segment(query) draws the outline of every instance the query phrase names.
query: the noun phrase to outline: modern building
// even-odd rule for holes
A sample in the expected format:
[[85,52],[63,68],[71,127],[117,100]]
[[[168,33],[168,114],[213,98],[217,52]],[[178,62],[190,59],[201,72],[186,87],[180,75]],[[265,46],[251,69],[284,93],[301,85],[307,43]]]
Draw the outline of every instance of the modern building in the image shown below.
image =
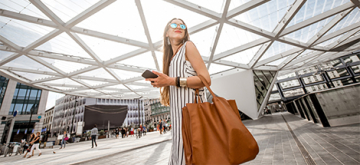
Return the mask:
[[[100,119],[93,115],[91,116],[87,115],[87,111],[96,111],[100,113],[108,113],[104,111],[109,111],[110,106],[110,110],[115,109],[119,110],[125,107],[127,112],[125,116],[121,119],[119,119],[123,116],[119,116],[118,121],[110,123],[110,127],[113,128],[122,126],[135,125],[141,124],[145,122],[143,100],[131,99],[112,99],[90,98],[86,98],[78,96],[66,95],[65,96],[57,100],[55,105],[54,112],[53,128],[51,129],[52,134],[57,133],[65,131],[73,133],[77,130],[77,123],[83,122],[85,123],[84,128],[88,129],[93,126],[86,126],[88,125],[96,120]],[[107,120],[104,124],[101,120],[97,122],[101,122],[104,128],[99,126],[100,129],[108,128]],[[88,119],[88,116],[92,118],[90,122]]]
[[54,106],[49,109],[45,111],[45,112],[42,130],[45,131],[51,130],[53,121],[54,113],[54,109],[55,107]]
[[16,141],[20,142],[24,135],[28,134],[32,132],[41,132],[43,125],[45,110],[46,105],[48,96],[48,91],[39,89],[29,86],[23,84],[7,78],[0,75],[0,114],[1,119],[0,128],[0,142],[2,143],[6,142],[6,139],[8,132],[10,124],[10,120],[15,112],[16,110],[17,112],[13,129],[11,141]]
[[166,120],[166,121],[170,120],[170,107],[168,106],[164,106],[161,104],[159,99],[152,99],[148,102],[150,102],[151,110],[151,121],[155,123],[161,120]]

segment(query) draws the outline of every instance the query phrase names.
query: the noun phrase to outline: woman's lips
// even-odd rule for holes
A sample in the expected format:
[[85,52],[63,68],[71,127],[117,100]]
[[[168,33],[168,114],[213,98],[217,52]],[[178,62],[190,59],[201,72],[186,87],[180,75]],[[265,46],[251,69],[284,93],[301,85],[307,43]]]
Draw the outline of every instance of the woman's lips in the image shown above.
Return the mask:
[[180,31],[174,31],[177,33],[183,33]]

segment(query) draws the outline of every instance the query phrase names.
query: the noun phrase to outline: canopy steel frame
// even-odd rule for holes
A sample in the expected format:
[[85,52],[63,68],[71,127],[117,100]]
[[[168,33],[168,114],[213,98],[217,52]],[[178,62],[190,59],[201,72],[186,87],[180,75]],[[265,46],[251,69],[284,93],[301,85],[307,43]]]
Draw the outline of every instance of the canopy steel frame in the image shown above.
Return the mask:
[[[161,70],[154,51],[160,51],[163,41],[152,42],[142,5],[140,0],[134,0],[147,38],[147,43],[123,37],[83,28],[75,26],[80,22],[115,2],[115,0],[101,0],[67,22],[63,21],[45,5],[39,0],[30,0],[37,8],[47,16],[50,20],[27,15],[6,10],[0,8],[0,16],[11,18],[53,28],[53,30],[39,39],[25,47],[21,47],[13,43],[4,37],[0,35],[0,50],[14,53],[0,61],[0,73],[26,84],[48,90],[68,94],[76,94],[80,96],[112,98],[128,98],[141,96],[146,97],[157,97],[159,92],[154,92],[150,84],[137,81],[144,79],[140,76],[128,79],[123,79],[112,70],[116,69],[141,73],[146,69],[155,69],[121,64],[121,61],[150,51],[157,70]],[[267,31],[233,18],[238,15],[246,12],[268,2],[270,0],[252,0],[229,11],[230,0],[225,0],[222,14],[190,2],[181,0],[164,0],[167,2],[186,9],[209,18],[205,21],[188,29],[191,35],[215,25],[219,26],[214,34],[209,57],[202,55],[204,62],[208,63],[207,68],[209,69],[212,63],[236,68],[260,70],[285,70],[278,75],[306,67],[351,52],[351,50],[360,46],[353,46],[339,53],[331,49],[354,41],[360,38],[354,35],[360,31],[360,21],[329,34],[325,34],[351,12],[355,7],[359,8],[360,0],[353,0],[289,27],[287,26],[307,0],[296,0],[272,32]],[[80,34],[138,47],[139,49],[118,56],[106,61],[101,60],[77,34]],[[261,38],[217,54],[215,52],[223,27],[225,23],[255,34],[261,36]],[[84,58],[66,54],[61,54],[34,49],[62,33],[63,32],[70,36],[91,58]],[[284,36],[325,19],[336,16],[305,44]],[[5,66],[4,65],[23,55],[52,70],[46,71]],[[60,60],[89,65],[91,66],[67,73],[49,63],[41,58]],[[247,65],[222,59],[257,46],[261,47]],[[260,60],[266,52],[275,41],[295,46],[294,48],[270,57]],[[80,75],[101,68],[111,75],[112,79]],[[48,75],[49,77],[34,80],[30,80],[18,74],[17,72]],[[53,83],[49,81],[67,78],[79,84],[78,85]],[[325,46],[318,45],[341,35],[343,35],[334,42]],[[268,64],[282,58],[286,58],[279,66],[272,66]],[[128,85],[144,86],[148,88],[131,89]],[[91,85],[82,80],[96,81],[101,84]],[[94,90],[99,93],[81,93],[85,90]],[[126,89],[111,87],[120,84],[124,85]],[[308,55],[303,55],[304,50],[312,50]],[[292,64],[301,64],[296,66]]]

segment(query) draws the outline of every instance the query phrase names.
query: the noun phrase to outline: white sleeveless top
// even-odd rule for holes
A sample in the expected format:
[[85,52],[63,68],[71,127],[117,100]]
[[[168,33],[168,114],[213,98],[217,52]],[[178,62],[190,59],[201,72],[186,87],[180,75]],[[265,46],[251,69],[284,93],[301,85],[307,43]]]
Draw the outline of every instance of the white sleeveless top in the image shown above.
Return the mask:
[[[169,162],[170,165],[185,165],[185,158],[183,146],[182,133],[181,127],[182,125],[182,108],[188,103],[193,103],[195,96],[195,89],[183,87],[170,86],[170,109],[172,128],[171,130],[172,134],[172,145],[170,157]],[[176,55],[173,58],[170,63],[169,70],[169,77],[189,77],[196,76],[197,74],[190,62],[185,60],[186,42],[178,51]],[[199,94],[202,102],[206,102],[206,96],[203,88],[199,89]]]

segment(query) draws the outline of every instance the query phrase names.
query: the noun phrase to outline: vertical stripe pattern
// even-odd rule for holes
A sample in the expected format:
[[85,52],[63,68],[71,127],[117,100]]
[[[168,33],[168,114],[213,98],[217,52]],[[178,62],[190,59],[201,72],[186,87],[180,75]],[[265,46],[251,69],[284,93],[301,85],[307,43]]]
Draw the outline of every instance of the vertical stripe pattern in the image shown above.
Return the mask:
[[[170,109],[172,128],[171,132],[172,134],[172,145],[171,152],[168,165],[185,165],[185,159],[183,145],[181,125],[182,127],[182,108],[188,103],[193,103],[195,96],[195,90],[187,87],[183,88],[183,87],[170,86]],[[186,42],[180,49],[176,55],[175,55],[170,63],[169,70],[169,77],[187,77],[196,76],[197,74],[191,65],[191,63],[185,59]],[[201,100],[206,101],[205,91],[201,88],[199,93]]]

